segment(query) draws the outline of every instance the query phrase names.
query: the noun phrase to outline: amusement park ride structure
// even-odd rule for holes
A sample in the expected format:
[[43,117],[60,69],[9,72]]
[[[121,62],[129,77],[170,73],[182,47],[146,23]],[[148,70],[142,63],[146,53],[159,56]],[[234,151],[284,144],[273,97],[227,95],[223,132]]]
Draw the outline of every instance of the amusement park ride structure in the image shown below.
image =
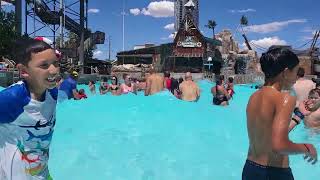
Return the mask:
[[[80,45],[78,49],[77,56],[79,59],[79,65],[82,66],[84,65],[84,51],[88,49],[96,44],[104,44],[105,38],[105,33],[98,31],[92,34],[88,28],[88,0],[76,0],[71,3],[67,4],[65,0],[1,0],[7,2],[8,2],[14,5],[15,9],[16,29],[19,34],[22,34],[22,16],[23,12],[22,8],[22,4],[24,1],[24,23],[25,27],[24,34],[30,37],[34,37],[38,36],[47,37],[53,40],[53,46],[58,47],[64,50],[64,40],[67,36],[68,32],[72,32],[78,35],[80,39]],[[39,34],[39,32],[47,27],[46,34]],[[56,39],[59,35],[60,39],[60,44],[57,46]],[[30,31],[28,30],[33,29]]]

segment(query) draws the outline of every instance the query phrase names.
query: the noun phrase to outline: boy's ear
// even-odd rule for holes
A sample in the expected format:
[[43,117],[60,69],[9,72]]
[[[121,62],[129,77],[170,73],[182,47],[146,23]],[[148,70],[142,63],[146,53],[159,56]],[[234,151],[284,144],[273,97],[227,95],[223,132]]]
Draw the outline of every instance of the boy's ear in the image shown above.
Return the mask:
[[22,78],[26,78],[30,76],[29,75],[27,71],[27,67],[25,65],[21,64],[17,64],[17,69],[18,69],[20,73],[20,77]]

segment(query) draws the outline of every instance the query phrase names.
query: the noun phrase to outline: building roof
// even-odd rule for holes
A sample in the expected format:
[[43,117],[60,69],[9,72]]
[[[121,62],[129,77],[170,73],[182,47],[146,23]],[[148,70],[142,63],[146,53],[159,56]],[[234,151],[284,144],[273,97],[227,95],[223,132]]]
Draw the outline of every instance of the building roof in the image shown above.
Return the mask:
[[204,37],[204,38],[206,42],[211,44],[215,46],[222,46],[222,42],[219,40],[206,37]]
[[195,5],[193,1],[191,0],[190,0],[183,6],[188,7],[195,7]]
[[161,48],[166,46],[169,47],[173,46],[173,43],[166,43],[168,44],[163,44],[156,46],[149,47],[133,50],[119,52],[118,51],[117,56],[125,55],[136,54],[155,54],[160,53],[160,50]]

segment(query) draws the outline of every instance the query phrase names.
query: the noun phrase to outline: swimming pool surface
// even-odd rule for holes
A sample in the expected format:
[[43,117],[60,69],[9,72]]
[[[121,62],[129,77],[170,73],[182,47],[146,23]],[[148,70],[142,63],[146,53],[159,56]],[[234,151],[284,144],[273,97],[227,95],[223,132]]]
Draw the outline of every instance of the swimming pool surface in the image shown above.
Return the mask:
[[[196,103],[190,103],[177,100],[169,92],[164,92],[157,95],[146,97],[141,94],[137,96],[132,94],[120,96],[102,95],[90,96],[87,100],[75,101],[66,101],[58,105],[56,126],[50,152],[50,158],[49,167],[53,178],[59,180],[69,179],[86,180],[99,180],[103,179],[118,180],[237,180],[241,179],[242,168],[246,158],[248,146],[246,127],[245,109],[249,97],[255,90],[242,86],[235,86],[236,94],[229,107],[211,106],[212,97],[209,91],[213,84],[203,80],[199,84],[202,90],[201,99]],[[290,156],[294,177],[298,180],[308,180],[319,179],[320,173],[319,164],[313,166],[305,162],[302,155]],[[313,142],[319,150],[320,135],[313,135],[301,125],[291,133],[291,139],[295,142]]]

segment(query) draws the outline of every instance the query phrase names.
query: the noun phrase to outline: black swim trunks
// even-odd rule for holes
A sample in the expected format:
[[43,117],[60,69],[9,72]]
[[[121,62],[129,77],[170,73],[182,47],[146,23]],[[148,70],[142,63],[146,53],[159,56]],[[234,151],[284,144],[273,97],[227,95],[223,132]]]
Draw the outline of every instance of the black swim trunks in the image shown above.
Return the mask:
[[214,97],[213,100],[213,104],[216,105],[221,105],[222,102],[227,101],[228,101],[227,97],[225,96],[224,96],[221,98]]
[[247,159],[243,169],[242,176],[242,180],[294,180],[294,178],[292,173],[291,168],[282,168],[266,166],[261,165]]

